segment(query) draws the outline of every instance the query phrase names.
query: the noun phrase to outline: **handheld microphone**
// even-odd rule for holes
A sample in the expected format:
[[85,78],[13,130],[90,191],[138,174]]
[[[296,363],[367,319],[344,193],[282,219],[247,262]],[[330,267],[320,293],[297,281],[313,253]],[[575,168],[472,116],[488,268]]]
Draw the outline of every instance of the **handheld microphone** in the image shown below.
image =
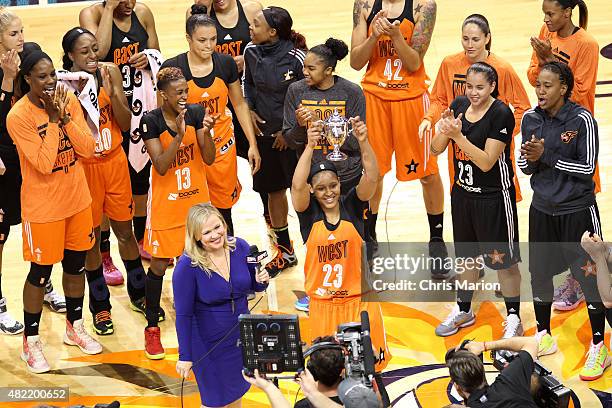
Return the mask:
[[361,316],[361,321],[362,339],[364,351],[364,364],[365,374],[367,378],[371,380],[375,373],[375,358],[373,352],[372,343],[370,333],[370,327],[369,316],[367,311],[361,311],[360,318]]
[[267,251],[259,251],[257,245],[251,245],[249,249],[249,254],[248,254],[246,259],[247,263],[256,265],[258,271],[261,266],[261,261],[265,259],[268,256]]

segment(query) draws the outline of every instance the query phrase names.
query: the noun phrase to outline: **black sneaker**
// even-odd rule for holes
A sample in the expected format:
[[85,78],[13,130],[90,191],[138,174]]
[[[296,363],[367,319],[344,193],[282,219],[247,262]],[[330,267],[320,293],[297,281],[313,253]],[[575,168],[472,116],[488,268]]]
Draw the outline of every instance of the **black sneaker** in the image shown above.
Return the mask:
[[95,332],[99,335],[109,335],[114,333],[114,328],[110,311],[101,311],[93,315],[93,328]]
[[[139,312],[146,316],[145,307],[145,299],[144,297],[137,300],[131,301],[130,304],[131,309],[137,312]],[[159,310],[159,316],[158,321],[161,322],[165,320],[165,312],[164,310],[160,305]]]
[[298,264],[298,260],[295,254],[294,248],[292,247],[288,249],[279,244],[277,247],[277,253],[274,259],[273,259],[264,266],[271,279],[275,277],[284,270],[294,266]]
[[450,269],[446,260],[448,256],[448,252],[444,242],[441,238],[433,238],[429,243],[429,257],[432,258],[431,263],[431,275],[432,279],[439,279],[439,280],[448,278],[450,275]]

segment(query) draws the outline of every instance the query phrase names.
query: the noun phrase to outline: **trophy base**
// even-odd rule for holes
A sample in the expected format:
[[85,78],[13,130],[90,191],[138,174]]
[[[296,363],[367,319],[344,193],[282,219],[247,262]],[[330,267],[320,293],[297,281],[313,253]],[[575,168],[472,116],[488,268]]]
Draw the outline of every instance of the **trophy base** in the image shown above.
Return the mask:
[[327,160],[335,162],[340,161],[344,161],[348,159],[348,157],[345,153],[341,152],[337,151],[339,152],[334,151],[326,156],[326,158]]

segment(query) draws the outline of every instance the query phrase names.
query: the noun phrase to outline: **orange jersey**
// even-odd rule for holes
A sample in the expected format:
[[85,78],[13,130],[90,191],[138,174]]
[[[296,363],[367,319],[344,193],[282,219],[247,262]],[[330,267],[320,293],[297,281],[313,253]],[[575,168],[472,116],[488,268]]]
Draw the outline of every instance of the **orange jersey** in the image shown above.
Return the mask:
[[21,194],[22,216],[23,220],[36,223],[47,223],[66,219],[90,206],[91,199],[80,157],[93,157],[95,142],[83,115],[81,106],[74,94],[68,92],[69,102],[66,109],[72,119],[65,125],[51,124],[45,110],[35,106],[26,95],[15,104],[7,116],[7,129],[17,148],[23,179]]
[[306,259],[304,268],[306,293],[310,296],[317,299],[333,299],[354,297],[362,294],[362,254],[364,242],[363,235],[363,212],[368,203],[360,200],[357,196],[355,187],[346,195],[341,198],[340,208],[341,218],[338,224],[333,226],[328,223],[320,206],[313,196],[307,210],[298,214],[302,228],[302,236],[306,244]]
[[[539,38],[543,40],[548,39],[551,43],[553,55],[560,61],[568,64],[574,75],[574,87],[570,99],[584,107],[594,114],[595,92],[598,67],[599,53],[599,47],[597,42],[594,37],[582,28],[578,29],[575,33],[565,38],[560,38],[556,32],[549,32],[545,24],[543,25],[539,34]],[[530,82],[534,87],[540,70],[537,54],[533,52],[527,75]]]
[[[447,109],[455,98],[465,94],[466,80],[466,73],[471,64],[463,51],[444,58],[440,67],[432,90],[430,107],[425,117],[433,124],[439,120],[443,111]],[[498,99],[507,105],[512,106],[514,111],[515,125],[514,132],[515,136],[520,130],[520,125],[523,113],[531,107],[529,99],[520,79],[510,64],[496,55],[491,53],[485,61],[496,69],[498,76],[498,86],[499,94]]]
[[98,96],[99,109],[100,113],[99,128],[99,136],[97,141],[96,139],[96,155],[102,158],[109,155],[121,146],[123,138],[121,130],[117,122],[114,117],[110,98],[105,90],[101,86]]
[[[405,69],[390,37],[383,34],[378,40],[369,60],[366,72],[362,81],[363,90],[374,95],[383,100],[395,101],[416,98],[427,91],[429,79],[425,71],[423,62],[416,72],[409,72]],[[396,20],[400,22],[400,31],[407,40],[410,46],[415,25],[411,1],[406,0],[403,12],[397,19],[389,19],[392,23]],[[376,0],[367,21],[368,25],[368,35],[372,35],[371,21],[382,7],[382,0]]]
[[[154,165],[151,169],[151,184],[149,196],[147,225],[152,230],[164,230],[184,226],[189,208],[195,204],[210,201],[209,197],[205,167],[196,135],[196,130],[201,129],[204,116],[204,110],[199,105],[188,105],[185,117],[186,131],[173,163],[169,167],[165,175],[161,175],[156,171]],[[160,108],[146,114],[141,121],[142,136],[144,140],[158,138],[165,151],[176,135],[168,128]]]
[[212,57],[213,63],[213,71],[204,78],[196,78],[191,74],[186,52],[164,62],[163,67],[177,67],[181,69],[188,83],[189,88],[187,102],[191,104],[200,104],[208,114],[214,115],[220,114],[212,133],[216,148],[218,157],[226,152],[228,143],[232,143],[233,134],[232,117],[231,111],[227,108],[229,91],[229,85],[239,79],[237,66],[232,57],[224,54],[214,53]]

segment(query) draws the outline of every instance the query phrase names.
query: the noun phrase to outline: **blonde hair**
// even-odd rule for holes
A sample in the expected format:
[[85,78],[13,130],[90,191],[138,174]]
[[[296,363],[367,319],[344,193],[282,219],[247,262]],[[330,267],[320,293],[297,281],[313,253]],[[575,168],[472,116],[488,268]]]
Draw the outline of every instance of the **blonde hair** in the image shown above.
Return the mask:
[[19,17],[18,16],[6,7],[0,7],[0,34],[4,32],[7,28],[10,23],[15,19]]
[[[214,216],[218,217],[227,232],[227,225],[224,219],[218,210],[209,203],[193,205],[189,210],[186,223],[185,248],[185,253],[191,260],[192,266],[196,266],[204,270],[210,278],[214,265],[210,258],[209,254],[203,246],[201,242],[202,230],[203,225],[209,217]],[[236,246],[236,239],[233,237],[228,237],[226,232],[225,237],[224,248],[233,251]]]

